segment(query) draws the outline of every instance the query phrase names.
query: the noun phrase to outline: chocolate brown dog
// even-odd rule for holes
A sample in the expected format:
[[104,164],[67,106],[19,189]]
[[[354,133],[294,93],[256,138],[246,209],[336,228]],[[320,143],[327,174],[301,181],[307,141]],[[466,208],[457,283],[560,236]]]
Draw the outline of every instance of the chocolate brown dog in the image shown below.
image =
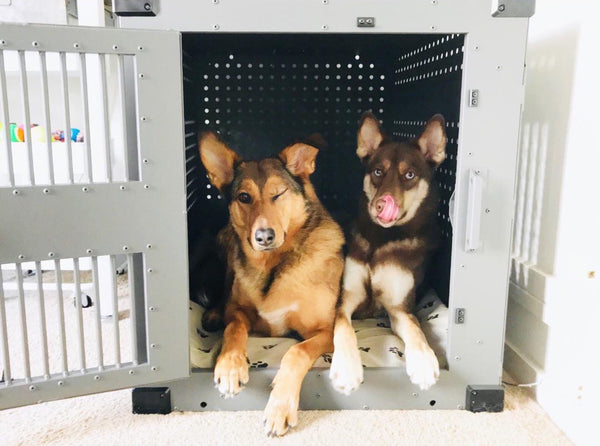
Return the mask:
[[411,381],[422,389],[427,389],[436,382],[439,375],[439,364],[412,312],[415,301],[415,290],[423,279],[425,262],[437,243],[437,228],[434,215],[437,205],[437,195],[432,181],[434,169],[445,159],[446,134],[444,118],[437,114],[428,121],[421,135],[414,141],[402,143],[391,140],[382,131],[374,114],[366,113],[362,118],[358,134],[357,154],[365,168],[359,215],[352,233],[344,272],[342,301],[336,315],[334,342],[335,347],[329,376],[335,389],[349,395],[363,381],[363,370],[357,345],[357,340],[350,319],[355,311],[363,317],[371,317],[376,309],[383,307],[388,312],[393,332],[404,340],[405,346],[406,371]]
[[301,384],[308,370],[321,354],[332,351],[333,327],[343,265],[342,248],[344,242],[343,233],[318,200],[309,178],[315,169],[316,147],[300,143],[285,148],[277,157],[244,162],[213,133],[202,133],[199,142],[201,158],[214,186],[230,197],[230,221],[218,236],[227,256],[228,289],[231,294],[226,305],[223,346],[215,366],[214,379],[218,389],[225,396],[235,396],[249,379],[246,345],[249,331],[269,336],[281,336],[291,331],[298,333],[304,340],[290,348],[283,357],[265,412],[265,427],[268,435],[282,435],[297,423],[297,412]]

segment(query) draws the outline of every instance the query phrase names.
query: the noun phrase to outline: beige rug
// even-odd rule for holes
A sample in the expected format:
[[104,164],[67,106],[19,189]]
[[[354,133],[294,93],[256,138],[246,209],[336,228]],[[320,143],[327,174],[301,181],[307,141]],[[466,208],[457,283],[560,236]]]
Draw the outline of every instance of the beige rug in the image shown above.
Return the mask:
[[474,414],[464,411],[307,411],[300,413],[299,426],[282,438],[270,439],[263,433],[261,411],[235,412],[173,413],[169,415],[131,415],[130,391],[126,390],[50,403],[0,412],[0,445],[100,445],[104,446],[121,445],[285,445],[475,445],[567,445],[572,444],[550,420],[543,410],[522,389],[508,388],[505,411],[497,414]]

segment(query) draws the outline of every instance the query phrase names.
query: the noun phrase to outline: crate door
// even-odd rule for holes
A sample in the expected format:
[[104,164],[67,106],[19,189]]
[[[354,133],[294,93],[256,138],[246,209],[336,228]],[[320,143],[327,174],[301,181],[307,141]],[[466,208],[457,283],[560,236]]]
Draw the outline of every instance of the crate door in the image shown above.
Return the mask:
[[180,378],[189,375],[188,332],[187,248],[180,33],[46,26],[0,25],[0,334],[0,409],[33,403]]

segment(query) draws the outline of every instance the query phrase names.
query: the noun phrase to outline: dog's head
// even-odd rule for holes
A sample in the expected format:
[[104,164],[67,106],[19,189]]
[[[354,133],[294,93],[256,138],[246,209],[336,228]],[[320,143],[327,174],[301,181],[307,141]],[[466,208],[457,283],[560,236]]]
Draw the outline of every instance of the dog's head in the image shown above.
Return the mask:
[[363,185],[369,216],[373,222],[385,228],[402,225],[410,221],[416,214],[420,206],[428,195],[434,169],[446,158],[445,148],[446,140],[444,116],[435,115],[428,121],[419,137],[411,142],[398,142],[390,140],[383,132],[376,117],[368,111],[362,117],[358,132],[357,154],[366,169]]
[[282,151],[277,158],[267,158],[257,161],[244,161],[231,149],[224,144],[214,133],[206,132],[200,135],[199,144],[201,159],[208,173],[211,183],[230,198],[230,221],[240,240],[245,241],[256,251],[273,251],[282,246],[287,238],[291,236],[302,227],[307,217],[307,206],[309,199],[304,188],[310,187],[309,175],[315,171],[315,159],[319,150],[310,145],[301,143],[290,145]]

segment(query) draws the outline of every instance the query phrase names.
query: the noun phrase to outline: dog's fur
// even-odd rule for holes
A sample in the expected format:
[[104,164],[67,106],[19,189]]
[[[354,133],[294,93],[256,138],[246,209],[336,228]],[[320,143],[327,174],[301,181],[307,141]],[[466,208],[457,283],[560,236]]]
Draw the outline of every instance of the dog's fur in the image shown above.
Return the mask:
[[[232,396],[240,392],[249,379],[246,344],[249,331],[271,336],[281,336],[293,331],[305,340],[293,346],[283,356],[265,412],[265,427],[268,435],[282,435],[292,426],[296,425],[300,389],[304,376],[320,355],[333,349],[333,326],[343,267],[342,247],[344,243],[343,233],[321,204],[309,179],[309,175],[314,172],[317,148],[299,142],[286,148],[277,157],[244,162],[212,132],[200,135],[199,145],[201,158],[213,184],[230,198],[228,225],[219,233],[219,240],[227,255],[227,289],[231,292],[226,307],[223,346],[215,366],[214,379],[218,389],[224,396]],[[272,229],[271,237],[265,237],[267,227]]]
[[[411,381],[423,389],[428,388],[436,382],[439,375],[438,361],[412,312],[415,300],[416,289],[423,279],[426,261],[437,243],[438,234],[434,215],[438,199],[432,179],[434,170],[445,158],[445,123],[442,115],[435,115],[426,125],[420,137],[413,141],[404,143],[392,141],[383,133],[375,116],[368,112],[363,115],[359,129],[357,154],[365,167],[363,186],[364,193],[360,200],[359,216],[352,231],[344,273],[342,299],[336,315],[334,338],[335,347],[329,376],[335,388],[342,393],[349,394],[363,381],[363,370],[357,345],[357,339],[351,324],[351,317],[356,312],[365,318],[383,306],[389,315],[392,329],[405,343],[406,369]],[[383,220],[379,217],[384,207],[386,196],[393,198],[395,216]]]

